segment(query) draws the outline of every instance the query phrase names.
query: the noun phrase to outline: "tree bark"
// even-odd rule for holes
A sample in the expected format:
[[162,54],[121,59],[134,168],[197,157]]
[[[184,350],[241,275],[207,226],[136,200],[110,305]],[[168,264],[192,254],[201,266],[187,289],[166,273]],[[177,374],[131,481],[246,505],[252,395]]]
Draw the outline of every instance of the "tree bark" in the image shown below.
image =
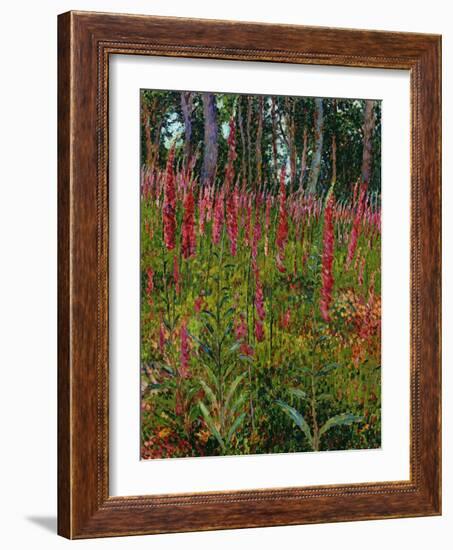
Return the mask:
[[241,160],[241,180],[243,181],[247,179],[246,156],[246,150],[245,135],[243,122],[242,111],[242,96],[240,95],[238,103],[238,118],[241,140],[242,151]]
[[315,113],[314,117],[315,145],[311,166],[311,171],[308,186],[308,192],[315,195],[321,167],[321,163],[323,142],[323,105],[322,98],[315,98]]
[[204,149],[201,176],[201,181],[202,185],[208,185],[213,183],[215,178],[217,164],[218,150],[218,133],[217,112],[214,94],[210,93],[203,93],[202,95],[204,119]]
[[275,98],[276,97],[272,96],[271,101],[271,107],[272,129],[272,144],[273,156],[275,175],[277,181],[278,179],[278,169],[277,146],[277,125],[275,105]]
[[332,174],[331,185],[334,185],[336,181],[337,176],[336,159],[336,149],[337,151],[336,142],[336,137],[337,136],[333,135],[332,140]]
[[259,97],[258,122],[256,138],[256,150],[255,154],[256,158],[257,184],[261,186],[262,180],[262,145],[263,123],[263,102],[264,104],[263,96]]
[[247,140],[247,157],[248,177],[248,181],[249,189],[253,188],[252,187],[252,181],[251,152],[251,126],[252,110],[252,106],[253,96],[247,96],[247,118],[246,122]]
[[192,137],[192,124],[191,117],[193,110],[193,96],[191,92],[181,92],[181,106],[184,122],[185,141],[184,150],[184,162],[187,167],[190,160],[191,155],[192,151],[191,143]]
[[372,137],[375,125],[374,102],[373,100],[365,100],[365,108],[363,128],[363,152],[361,176],[362,183],[369,184],[371,176],[372,164]]
[[308,145],[308,132],[306,127],[304,128],[303,139],[303,146],[300,164],[301,164],[300,170],[299,183],[299,190],[303,190],[303,186],[304,178],[306,170],[306,161]]
[[287,141],[289,150],[290,164],[290,177],[289,188],[294,192],[296,189],[296,151],[295,136],[296,132],[295,117],[295,102],[290,100],[291,99],[287,97],[285,101],[286,119],[286,126],[288,134],[288,139]]

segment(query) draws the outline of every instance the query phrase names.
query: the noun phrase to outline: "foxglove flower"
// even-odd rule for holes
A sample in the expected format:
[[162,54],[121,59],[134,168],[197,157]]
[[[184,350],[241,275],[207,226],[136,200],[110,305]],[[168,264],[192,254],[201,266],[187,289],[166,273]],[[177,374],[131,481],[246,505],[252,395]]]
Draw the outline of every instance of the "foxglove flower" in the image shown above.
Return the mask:
[[214,218],[212,228],[212,239],[214,244],[218,245],[220,241],[224,220],[224,201],[223,192],[220,192],[217,196],[215,203],[214,212]]
[[231,193],[227,203],[226,227],[228,236],[230,241],[230,249],[232,256],[236,256],[237,252],[238,224],[238,207],[239,199],[237,187],[235,187],[233,193]]
[[279,209],[279,219],[277,231],[276,243],[282,255],[283,255],[286,244],[288,237],[288,217],[286,209],[286,185],[285,181],[286,175],[286,170],[285,166],[282,167],[280,178],[280,186]]
[[174,144],[169,152],[167,162],[165,180],[163,212],[163,221],[164,241],[168,250],[171,250],[175,248],[176,216],[176,203],[175,180],[173,167],[174,155]]
[[184,211],[182,227],[182,254],[185,259],[192,257],[195,253],[196,249],[195,220],[195,203],[192,189],[189,189],[184,200]]
[[332,292],[334,281],[332,272],[334,243],[334,232],[332,214],[334,199],[333,193],[331,193],[327,200],[324,213],[323,242],[322,267],[321,279],[322,280],[320,306],[321,316],[327,322],[331,321],[329,311],[332,299]]
[[366,189],[367,187],[365,183],[360,190],[357,208],[355,217],[353,223],[348,246],[348,250],[346,262],[346,266],[349,267],[354,257],[357,246],[358,236],[359,238],[360,225],[362,220],[363,212],[365,206],[366,196]]

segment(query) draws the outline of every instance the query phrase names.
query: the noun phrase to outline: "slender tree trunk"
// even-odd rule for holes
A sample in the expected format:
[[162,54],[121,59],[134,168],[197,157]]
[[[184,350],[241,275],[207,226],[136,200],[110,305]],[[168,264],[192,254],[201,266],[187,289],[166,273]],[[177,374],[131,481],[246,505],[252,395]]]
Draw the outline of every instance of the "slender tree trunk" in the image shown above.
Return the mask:
[[311,164],[311,172],[308,184],[308,192],[311,194],[315,194],[319,177],[321,167],[321,163],[323,142],[323,105],[322,98],[315,98],[315,105],[314,127],[315,137],[315,146]]
[[308,132],[306,127],[304,128],[303,139],[303,146],[301,158],[300,164],[301,162],[299,181],[299,189],[303,191],[303,186],[304,178],[306,170],[306,162],[308,143]]
[[[146,155],[146,165],[152,169],[155,167],[157,160],[159,145],[160,133],[162,122],[157,125],[156,114],[156,101],[154,100],[151,106],[145,105],[143,109],[143,121],[145,129]],[[157,126],[153,140],[151,129],[156,127]]]
[[372,137],[375,125],[374,104],[374,100],[365,100],[365,108],[363,128],[363,152],[361,176],[362,183],[368,183],[370,182],[372,166]]
[[214,180],[216,171],[218,152],[218,134],[217,111],[215,101],[214,94],[210,93],[203,93],[202,95],[204,119],[204,150],[201,177],[201,181],[202,185],[212,184]]
[[293,117],[289,126],[289,132],[290,154],[290,173],[291,171],[290,180],[290,187],[294,192],[296,189],[296,157],[295,134],[295,124]]
[[149,120],[150,114],[148,107],[145,105],[142,111],[144,130],[145,139],[146,147],[146,155],[145,164],[149,167],[151,167],[152,159],[152,142],[150,124]]
[[163,123],[163,122],[161,119],[157,125],[154,141],[152,148],[153,154],[153,165],[157,166],[157,164],[159,160],[159,153],[160,135]]
[[252,179],[251,156],[251,127],[252,107],[252,103],[253,97],[248,95],[247,100],[247,122],[246,126],[247,136],[247,155],[248,177],[248,181],[249,189],[251,189],[252,183]]
[[275,175],[276,179],[278,179],[278,170],[277,147],[277,125],[275,105],[275,98],[276,97],[272,96],[271,101],[271,107],[272,129],[272,144],[273,156]]
[[257,183],[259,186],[262,182],[262,145],[263,123],[263,96],[259,97],[258,122],[256,138],[256,153],[255,151],[256,161]]
[[246,148],[244,128],[243,122],[242,111],[242,96],[240,96],[238,103],[238,119],[241,138],[242,151],[241,162],[241,167],[242,175],[241,180],[243,181],[247,178],[246,157]]
[[191,92],[181,92],[181,107],[184,121],[185,143],[184,148],[184,152],[185,166],[187,167],[188,163],[189,163],[192,151],[191,149],[192,131],[192,126],[191,117],[193,110],[193,96]]
[[288,148],[288,153],[290,161],[289,189],[293,192],[296,190],[296,152],[295,136],[296,132],[295,115],[295,110],[296,104],[294,100],[286,96],[285,101],[285,132],[282,125],[281,115],[279,118],[281,131],[283,136],[287,136],[285,140]]
[[332,176],[331,185],[335,184],[337,176],[336,157],[336,137],[337,136],[333,135],[332,140]]

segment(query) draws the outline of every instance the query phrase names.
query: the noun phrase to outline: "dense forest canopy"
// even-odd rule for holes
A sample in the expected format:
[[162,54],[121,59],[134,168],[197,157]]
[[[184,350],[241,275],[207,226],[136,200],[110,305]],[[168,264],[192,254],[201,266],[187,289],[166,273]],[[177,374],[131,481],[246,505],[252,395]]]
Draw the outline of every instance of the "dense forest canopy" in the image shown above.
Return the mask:
[[367,183],[369,192],[376,197],[380,196],[381,177],[380,166],[381,144],[381,102],[377,100],[245,95],[213,93],[142,90],[142,165],[164,169],[171,143],[176,143],[176,158],[181,164],[192,158],[194,172],[200,175],[202,185],[212,179],[220,181],[227,160],[229,127],[230,121],[234,120],[238,138],[235,172],[250,189],[257,185],[269,190],[278,190],[279,169],[285,165],[292,192],[301,189],[320,194],[327,191],[332,181],[336,180],[335,193],[338,200],[347,200],[352,196],[354,184],[361,179]]

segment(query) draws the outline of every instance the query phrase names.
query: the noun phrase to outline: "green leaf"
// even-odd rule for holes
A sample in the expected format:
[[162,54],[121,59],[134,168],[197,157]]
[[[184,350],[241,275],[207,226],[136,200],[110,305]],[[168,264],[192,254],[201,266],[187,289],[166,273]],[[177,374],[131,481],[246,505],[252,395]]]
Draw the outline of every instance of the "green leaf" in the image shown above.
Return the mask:
[[323,376],[331,372],[332,371],[341,367],[342,366],[337,363],[333,363],[323,366],[316,374],[316,376]]
[[189,331],[188,330],[188,335],[201,347],[203,351],[213,359],[214,359],[214,356],[212,351],[207,344],[206,344],[200,340],[193,334]]
[[227,380],[232,372],[235,370],[236,365],[233,361],[227,368],[224,373],[224,380]]
[[206,407],[202,401],[199,404],[200,409],[208,427],[212,434],[217,440],[222,449],[225,450],[225,444],[210,415]]
[[225,329],[223,339],[227,337],[231,332],[233,328],[234,324],[232,320],[230,320],[227,325]]
[[310,428],[308,424],[300,413],[295,409],[283,401],[278,399],[276,402],[288,415],[303,432],[307,438],[311,447],[313,447],[313,441],[311,433]]
[[307,399],[307,393],[302,390],[298,388],[290,388],[289,391],[290,394],[302,399]]
[[318,395],[316,399],[316,401],[320,402],[321,401],[325,401],[332,400],[334,399],[332,395],[327,393],[323,393],[319,395]]
[[236,378],[232,383],[229,388],[228,392],[225,399],[225,409],[228,409],[228,406],[231,399],[238,385],[244,377],[246,373],[243,373],[236,377]]
[[229,443],[234,434],[240,425],[243,421],[246,415],[247,414],[243,413],[242,414],[238,416],[228,432],[227,437],[227,443]]
[[202,364],[205,369],[208,376],[211,381],[213,386],[217,389],[219,388],[219,380],[218,378],[213,371],[211,367],[204,362],[202,362]]
[[234,307],[230,307],[225,313],[224,316],[225,318],[229,316],[235,312],[235,308]]
[[204,324],[204,325],[208,331],[209,331],[211,335],[214,335],[214,329],[210,323],[206,321]]
[[229,301],[230,299],[230,298],[229,294],[224,294],[221,300],[220,301],[219,308],[222,309],[225,303]]
[[215,395],[213,391],[204,380],[200,380],[200,383],[206,395],[209,399],[213,406],[218,410],[218,403]]
[[250,355],[245,355],[241,354],[240,356],[239,354],[239,359],[243,360],[244,361],[252,363],[254,362],[253,357],[249,356]]
[[236,342],[230,347],[229,352],[233,352],[232,353],[236,351],[240,348],[241,344],[241,342]]
[[216,320],[216,318],[214,314],[210,311],[206,309],[205,309],[200,313],[203,313],[209,316],[215,320]]
[[312,372],[310,368],[305,366],[301,366],[300,365],[299,370],[306,375],[312,375]]
[[200,410],[199,405],[198,403],[197,405],[190,408],[189,415],[189,421],[192,423],[198,418]]
[[351,414],[352,413],[343,413],[330,418],[326,422],[319,430],[319,438],[328,430],[333,427],[343,425],[350,425],[354,423],[363,422],[363,417]]
[[227,416],[229,417],[234,416],[235,413],[241,405],[245,402],[246,398],[245,392],[239,395],[239,396],[227,412]]

